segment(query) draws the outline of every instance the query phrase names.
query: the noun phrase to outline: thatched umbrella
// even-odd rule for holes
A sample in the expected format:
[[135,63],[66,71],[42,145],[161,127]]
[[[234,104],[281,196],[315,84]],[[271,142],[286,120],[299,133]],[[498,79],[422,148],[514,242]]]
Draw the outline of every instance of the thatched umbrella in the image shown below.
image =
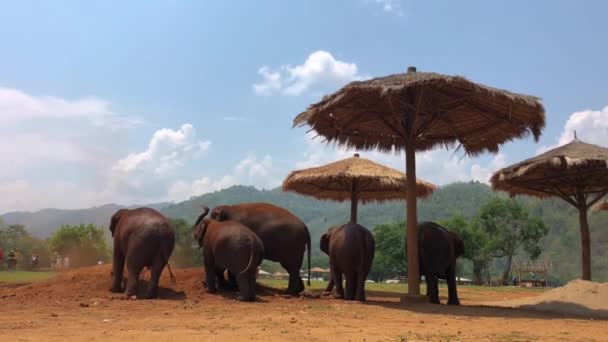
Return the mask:
[[598,146],[585,143],[575,138],[572,142],[498,171],[491,177],[490,181],[494,189],[507,192],[512,196],[523,194],[544,198],[554,196],[560,197],[579,210],[579,214],[582,254],[582,279],[591,281],[590,238],[587,214],[588,209],[608,193],[608,149]]
[[485,151],[497,152],[500,145],[508,141],[531,134],[538,139],[544,126],[544,109],[538,98],[514,93],[474,83],[462,77],[428,73],[416,72],[416,68],[410,66],[407,73],[350,83],[337,92],[312,105],[294,119],[294,127],[306,124],[329,141],[359,149],[378,149],[382,151],[405,151],[407,182],[407,226],[408,292],[415,295],[420,294],[417,244],[416,179],[415,151],[426,151],[442,145],[446,146],[458,143],[467,155],[476,155]]
[[[357,223],[357,214],[358,202],[381,201],[400,199],[406,199],[406,175],[399,171],[360,157],[357,153],[353,157],[337,161],[323,166],[294,171],[290,173],[283,183],[282,187],[283,191],[290,191],[320,199],[326,199],[338,201],[351,200],[351,222]],[[416,197],[425,197],[429,195],[435,190],[435,186],[427,182],[416,179]]]
[[606,201],[601,202],[597,205],[595,206],[594,211],[608,211],[608,200],[604,200]]

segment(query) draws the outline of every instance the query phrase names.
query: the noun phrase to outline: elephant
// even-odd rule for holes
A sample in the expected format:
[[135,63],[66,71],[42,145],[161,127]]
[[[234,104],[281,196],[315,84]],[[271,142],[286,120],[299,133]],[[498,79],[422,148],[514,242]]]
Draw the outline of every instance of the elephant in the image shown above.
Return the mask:
[[[148,208],[138,208],[136,209],[120,209],[112,216],[109,228],[114,239],[112,281],[111,291],[117,293],[124,292],[129,298],[135,298],[137,292],[139,275],[144,267],[151,269],[151,277],[145,298],[157,298],[159,278],[166,264],[173,280],[174,278],[168,262],[174,248],[175,240],[175,231],[169,220],[154,209]],[[126,264],[128,275],[126,290],[123,289],[123,272]]]
[[[329,256],[331,275],[330,281],[325,291],[331,292],[335,283],[336,289],[336,297],[348,300],[354,300],[365,301],[365,282],[373,262],[375,251],[375,240],[372,234],[369,230],[362,226],[352,222],[343,225],[330,228],[326,233],[321,236],[320,243],[320,249]],[[345,292],[342,283],[342,279],[343,273],[346,279]]]
[[223,278],[223,271],[227,269],[230,274],[235,275],[239,293],[238,299],[242,301],[255,301],[255,292],[257,269],[261,263],[264,253],[264,246],[261,239],[251,230],[239,222],[230,220],[221,221],[205,218],[209,211],[206,207],[204,211],[198,218],[193,229],[193,237],[203,249],[204,264],[207,284],[207,292],[212,293],[217,291],[218,272]]
[[240,203],[242,204],[216,206],[211,212],[211,218],[220,221],[232,220],[237,221],[248,227],[259,236],[264,245],[264,258],[279,263],[289,274],[288,294],[297,295],[304,290],[304,284],[300,275],[300,269],[302,265],[305,250],[308,249],[308,283],[310,287],[310,270],[311,242],[309,230],[302,221],[290,212],[283,208],[267,203]]
[[464,244],[462,240],[456,233],[449,231],[445,228],[433,222],[420,222],[418,226],[419,237],[418,242],[418,247],[420,274],[425,276],[427,287],[427,295],[431,303],[439,304],[438,278],[446,279],[448,287],[448,305],[459,305],[460,303],[457,295],[456,282],[456,261],[458,257],[464,254]]

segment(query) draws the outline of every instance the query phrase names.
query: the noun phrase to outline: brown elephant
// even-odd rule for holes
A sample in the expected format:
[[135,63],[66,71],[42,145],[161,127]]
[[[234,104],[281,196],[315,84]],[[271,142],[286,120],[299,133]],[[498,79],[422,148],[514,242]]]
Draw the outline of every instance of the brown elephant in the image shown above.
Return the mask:
[[206,208],[198,218],[193,229],[193,237],[203,249],[204,265],[208,292],[212,293],[217,291],[218,273],[223,278],[223,271],[226,270],[235,276],[239,292],[238,299],[244,301],[255,301],[255,290],[257,269],[261,262],[264,254],[264,247],[260,238],[251,230],[237,221],[217,221],[209,218],[204,219],[210,209]]
[[135,296],[137,292],[139,275],[144,267],[151,269],[151,277],[145,298],[156,298],[158,294],[158,285],[160,276],[169,259],[173,251],[175,240],[175,231],[169,220],[157,211],[150,208],[139,208],[135,209],[120,209],[112,216],[109,228],[114,239],[112,282],[111,292],[123,292],[123,272],[126,264],[128,276],[125,294],[130,297]]
[[[350,222],[343,225],[330,228],[320,239],[320,249],[329,256],[331,275],[330,281],[325,291],[331,292],[335,283],[336,289],[336,297],[348,300],[354,300],[365,301],[365,282],[373,262],[375,251],[375,240],[371,232],[363,226]],[[343,287],[342,281],[343,273],[346,279],[346,292]]]
[[311,243],[309,231],[304,223],[289,211],[274,205],[266,203],[240,203],[242,204],[217,206],[211,212],[211,218],[220,221],[232,220],[240,222],[257,234],[264,244],[264,258],[273,261],[279,262],[284,269],[289,273],[288,293],[293,294],[298,294],[304,290],[304,285],[300,276],[300,269],[302,265],[305,250],[308,249],[308,282],[310,286],[310,263]]
[[418,245],[420,274],[425,276],[425,280],[427,285],[427,295],[431,303],[439,304],[438,278],[446,279],[448,287],[448,305],[459,305],[460,303],[457,295],[456,280],[456,261],[458,257],[464,254],[464,244],[462,240],[456,233],[449,231],[445,228],[433,222],[423,222],[418,223],[419,237],[419,247]]

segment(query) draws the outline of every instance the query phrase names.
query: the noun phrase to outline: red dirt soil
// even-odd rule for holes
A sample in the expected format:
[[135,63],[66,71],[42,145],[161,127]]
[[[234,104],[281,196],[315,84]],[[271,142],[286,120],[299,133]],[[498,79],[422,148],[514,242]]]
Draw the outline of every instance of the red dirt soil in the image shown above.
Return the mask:
[[[350,302],[312,295],[288,298],[281,291],[260,287],[256,303],[235,302],[236,293],[207,294],[201,282],[203,274],[201,268],[173,270],[178,282],[171,283],[166,270],[161,280],[160,300],[124,300],[124,296],[110,293],[110,264],[65,272],[46,281],[21,285],[0,284],[0,341],[16,340],[25,341],[68,341],[73,340],[128,341],[225,341],[248,340],[273,341],[297,340],[318,341],[499,341],[572,340],[603,341],[608,335],[608,323],[601,320],[515,309],[483,307],[476,304],[489,301],[512,300],[541,294],[533,292],[490,291],[464,287],[459,288],[462,305],[458,307],[428,304],[422,299],[402,298],[399,294],[384,292],[368,292],[368,303]],[[447,300],[442,288],[442,303]],[[145,271],[142,279],[150,278]]]

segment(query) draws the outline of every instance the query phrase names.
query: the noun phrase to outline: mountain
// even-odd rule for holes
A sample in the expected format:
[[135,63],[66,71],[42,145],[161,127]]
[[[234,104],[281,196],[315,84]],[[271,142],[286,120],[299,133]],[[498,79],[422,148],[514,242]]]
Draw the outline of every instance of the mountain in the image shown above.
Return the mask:
[[[44,238],[49,236],[62,225],[69,225],[88,224],[90,223],[101,226],[108,226],[110,218],[116,211],[128,207],[114,204],[108,204],[102,206],[84,209],[67,210],[61,209],[45,209],[34,212],[10,212],[0,216],[0,220],[8,225],[15,224],[21,224],[25,226],[29,232],[36,236]],[[160,204],[145,205],[158,209],[165,207],[168,203],[158,203]],[[132,208],[138,206],[128,206]]]
[[[193,222],[202,210],[202,204],[211,207],[222,204],[231,204],[245,202],[268,202],[286,208],[302,219],[310,230],[313,243],[313,254],[319,255],[318,244],[320,236],[331,226],[346,222],[350,214],[350,202],[339,203],[319,200],[290,193],[283,192],[279,189],[267,190],[258,190],[252,187],[234,186],[230,188],[196,197],[176,204],[156,204],[151,206],[158,209],[169,217],[180,218]],[[542,218],[549,229],[549,234],[542,240],[543,253],[540,257],[552,260],[553,266],[550,272],[553,279],[563,282],[580,277],[580,248],[578,214],[571,206],[559,199],[540,200],[526,197],[517,198],[530,210],[532,215]],[[419,221],[429,220],[434,221],[451,217],[456,214],[461,214],[468,218],[476,217],[482,204],[494,197],[504,197],[504,194],[493,192],[487,185],[476,182],[456,183],[439,187],[435,193],[427,199],[420,200],[418,206],[418,215]],[[23,224],[35,235],[46,237],[63,224],[92,223],[107,227],[111,215],[123,206],[111,205],[79,210],[65,210],[49,209],[31,213],[8,213],[0,217],[7,224]],[[592,241],[592,267],[595,280],[608,280],[608,213],[590,213],[589,218]],[[405,202],[399,202],[372,203],[359,206],[359,223],[371,229],[378,224],[405,220]],[[502,261],[496,261],[496,268],[500,267]]]

